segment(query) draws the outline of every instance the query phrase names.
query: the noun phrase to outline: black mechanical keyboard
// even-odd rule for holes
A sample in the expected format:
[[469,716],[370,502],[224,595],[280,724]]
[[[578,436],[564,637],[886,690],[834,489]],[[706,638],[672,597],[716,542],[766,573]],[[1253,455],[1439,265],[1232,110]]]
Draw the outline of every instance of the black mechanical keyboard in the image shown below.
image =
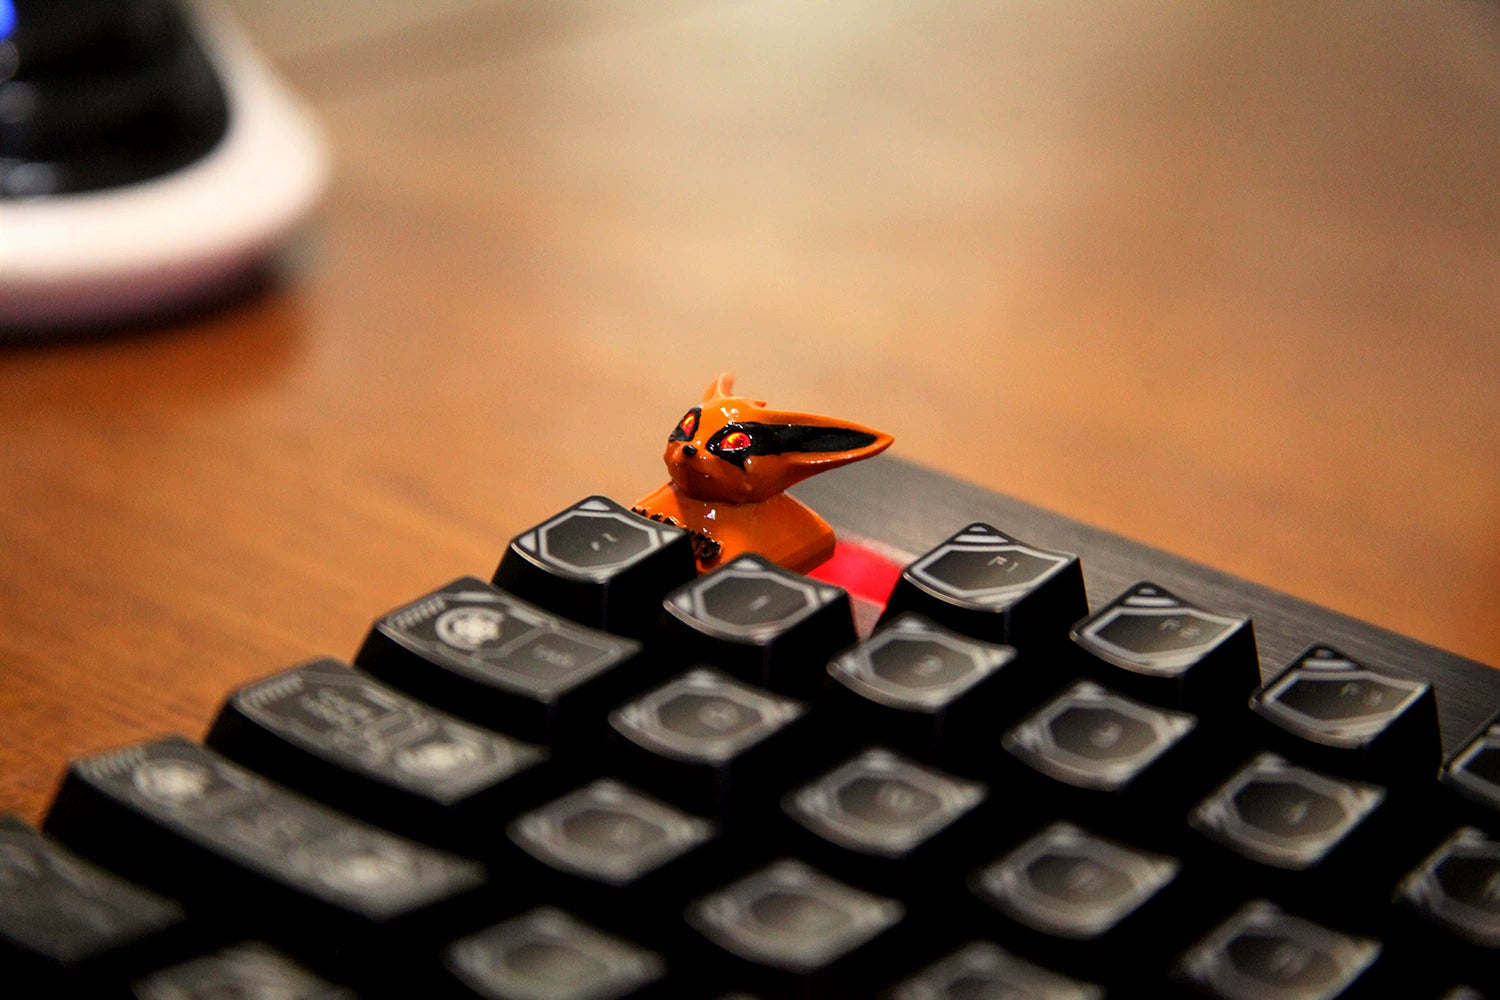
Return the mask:
[[684,532],[590,497],[514,537],[490,580],[465,575],[378,616],[353,660],[315,659],[232,692],[201,743],[171,736],[73,762],[40,833],[14,817],[0,821],[0,995],[328,1000],[355,996],[567,1000],[627,998],[1188,998],[1295,1000],[1493,997],[1500,975],[1500,671],[887,457],[808,482],[797,492],[840,530],[842,567],[800,577],[748,555],[699,578]]

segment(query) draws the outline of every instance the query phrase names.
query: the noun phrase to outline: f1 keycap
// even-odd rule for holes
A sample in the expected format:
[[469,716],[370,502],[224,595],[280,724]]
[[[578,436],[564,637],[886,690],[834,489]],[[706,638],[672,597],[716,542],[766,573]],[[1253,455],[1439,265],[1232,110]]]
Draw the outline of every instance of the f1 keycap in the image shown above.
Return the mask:
[[1098,612],[1072,627],[1071,640],[1086,654],[1085,663],[1109,686],[1164,707],[1181,709],[1201,715],[1240,711],[1246,699],[1260,684],[1260,668],[1250,619],[1208,611],[1191,604],[1152,582],[1137,583]]
[[179,736],[78,760],[71,766],[46,822],[46,830],[80,853],[251,933],[271,936],[285,948],[317,942],[320,949],[359,944],[359,953],[374,960],[399,955],[446,928],[446,917],[460,914],[486,880],[484,870],[477,863],[400,838],[288,791]]
[[88,989],[95,981],[147,968],[184,930],[184,912],[176,903],[91,864],[39,834],[17,816],[0,816],[0,971],[5,989],[59,996]]
[[666,611],[657,639],[684,664],[700,662],[718,666],[758,686],[794,696],[806,696],[823,684],[825,664],[833,653],[856,640],[850,600],[845,590],[786,570],[755,554],[743,555],[673,591],[662,604]]
[[1078,556],[1025,543],[981,522],[969,525],[905,567],[889,599],[882,624],[905,612],[918,612],[954,630],[987,641],[1011,645],[1025,652],[1033,646],[1055,644],[1065,637],[1068,627],[1088,613],[1082,573]]
[[1393,785],[1430,782],[1439,767],[1442,752],[1435,695],[1430,684],[1378,673],[1330,647],[1319,645],[1308,650],[1251,698],[1251,707],[1265,724],[1260,733],[1275,749],[1314,767]]
[[537,800],[544,777],[546,752],[534,746],[460,720],[364,676],[339,661],[325,658],[304,664],[237,690],[227,701],[207,737],[207,744],[249,768],[365,819],[424,840],[471,851],[481,849],[509,819]]
[[623,634],[643,635],[653,624],[661,598],[673,588],[693,578],[697,572],[690,535],[683,529],[645,518],[601,496],[591,496],[512,539],[493,577],[494,584],[535,604],[589,626]]
[[639,642],[582,626],[529,604],[474,578],[464,576],[376,620],[355,659],[357,666],[394,686],[453,713],[532,742],[547,743],[564,752],[570,739],[590,729],[614,703],[648,683],[652,676],[643,674]]

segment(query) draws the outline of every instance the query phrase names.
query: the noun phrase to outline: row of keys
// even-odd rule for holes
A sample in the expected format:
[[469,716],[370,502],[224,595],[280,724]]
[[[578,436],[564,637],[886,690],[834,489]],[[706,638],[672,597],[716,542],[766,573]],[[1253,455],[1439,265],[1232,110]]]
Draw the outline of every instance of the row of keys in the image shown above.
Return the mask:
[[[1089,616],[1078,557],[1021,542],[986,524],[971,524],[905,567],[880,621],[886,625],[913,611],[966,637],[1029,652],[1070,637],[1079,663],[1124,693],[1166,708],[1207,716],[1238,710],[1252,695],[1255,712],[1307,746],[1318,745],[1320,767],[1389,782],[1430,776],[1440,762],[1435,702],[1429,685],[1374,673],[1327,647],[1314,647],[1263,691],[1250,620],[1197,608],[1154,584],[1140,583]],[[495,574],[495,582],[566,616],[602,626],[609,603],[628,595],[649,605],[632,628],[677,651],[679,662],[710,661],[756,684],[801,697],[815,690],[826,657],[854,640],[845,598],[840,590],[794,575],[750,556],[695,581],[685,560],[686,533],[634,515],[601,497],[591,497],[516,538]],[[935,697],[945,671],[964,684],[964,654],[927,641],[928,656],[912,661],[907,672],[926,671]],[[845,664],[845,677],[871,695],[880,684],[875,663]],[[590,602],[558,595],[588,588]],[[868,654],[890,662],[891,654],[869,648]],[[637,579],[648,574],[656,584],[643,589]]]
[[[208,805],[223,794],[180,776],[163,779],[164,768],[198,767],[229,778],[235,770],[182,741],[168,740],[82,762],[72,772],[103,783],[62,795],[48,827],[86,853],[119,868],[120,855],[79,831],[79,822],[119,830],[105,804],[131,808],[151,831],[136,831],[132,874],[184,897],[192,907],[220,911],[228,904],[246,932],[291,934],[290,948],[309,927],[308,909],[324,921],[334,909],[370,920],[401,918],[466,890],[472,874],[401,844],[254,779],[239,784],[252,795],[223,809]],[[781,860],[701,897],[710,870],[681,865],[713,835],[709,827],[613,782],[596,782],[516,821],[509,834],[516,845],[555,870],[646,891],[607,900],[599,907],[605,921],[656,919],[669,928],[677,909],[700,936],[749,964],[740,972],[776,995],[837,993],[887,977],[894,967],[880,938],[895,935],[908,907],[923,907],[921,894],[857,890],[864,877],[836,878],[800,861]],[[1180,950],[1172,934],[1195,931],[1188,919],[1201,910],[1179,861],[1115,843],[1065,823],[1054,823],[973,874],[969,884],[979,905],[960,925],[1018,944],[1037,937],[1068,955],[1142,960],[1155,952]],[[6,829],[5,880],[12,888],[0,924],[4,941],[71,962],[119,951],[133,940],[158,938],[181,922],[178,906],[96,870],[12,821]],[[901,848],[883,827],[893,816],[912,838],[929,840],[978,805],[977,792],[875,750],[828,775],[814,788],[787,798],[785,809],[794,820],[833,843],[889,857]],[[1415,936],[1431,925],[1444,927],[1443,955],[1479,977],[1494,972],[1488,962],[1500,940],[1500,912],[1491,890],[1500,876],[1500,842],[1465,827],[1408,874],[1397,892]],[[1273,910],[1263,905],[1242,913],[1181,958],[1179,970],[1190,977],[1243,976],[1277,985],[1285,964],[1248,959],[1229,944]],[[545,910],[522,919],[529,935],[538,920],[594,956],[588,966],[613,966],[632,983],[653,979],[660,959]],[[1297,918],[1274,918],[1318,960],[1318,976],[1353,982],[1380,949],[1375,941],[1347,937]],[[513,922],[465,939],[445,951],[451,967],[479,976],[484,955],[514,940]],[[425,927],[405,920],[401,935],[382,938],[408,962],[435,948],[453,921]],[[264,894],[252,881],[273,880],[301,895],[251,919],[244,906]],[[724,969],[700,950],[674,951],[696,977],[712,978]],[[314,858],[312,865],[267,866],[263,839],[270,826],[287,858]],[[205,875],[204,853],[226,868],[212,882],[187,887],[178,866]],[[1283,991],[1222,994],[1281,997],[1345,995],[1309,991],[1301,973]],[[529,977],[528,963],[507,963],[488,975]],[[915,947],[923,924],[910,922],[899,932]],[[253,839],[234,820],[260,816]],[[678,867],[671,889],[652,875]],[[328,832],[345,842],[335,857],[327,851]],[[650,912],[652,899],[674,900],[663,912]],[[319,925],[315,941],[326,949],[330,932]],[[1352,952],[1365,956],[1357,963],[1336,960]],[[620,960],[600,963],[599,951]]]

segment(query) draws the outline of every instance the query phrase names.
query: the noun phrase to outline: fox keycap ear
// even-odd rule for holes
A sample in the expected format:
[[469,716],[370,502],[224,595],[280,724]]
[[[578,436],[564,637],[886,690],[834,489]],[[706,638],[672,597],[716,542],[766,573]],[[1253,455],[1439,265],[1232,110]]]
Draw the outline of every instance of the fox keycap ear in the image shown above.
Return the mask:
[[734,377],[731,372],[722,372],[714,381],[710,383],[703,396],[703,402],[708,403],[720,398],[731,397],[733,393],[733,385]]

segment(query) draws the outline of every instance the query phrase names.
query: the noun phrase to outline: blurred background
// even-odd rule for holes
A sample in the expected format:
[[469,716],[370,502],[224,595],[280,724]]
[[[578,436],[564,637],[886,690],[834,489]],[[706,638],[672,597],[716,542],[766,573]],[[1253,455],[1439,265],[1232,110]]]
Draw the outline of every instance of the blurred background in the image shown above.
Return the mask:
[[660,452],[671,425],[720,369],[772,405],[837,414],[895,434],[894,453],[1497,665],[1500,657],[1500,7],[1477,0],[1374,0],[1359,4],[1030,3],[496,0],[235,0],[230,11],[326,129],[334,167],[322,208],[279,257],[269,289],[171,323],[0,348],[0,712],[0,804],[37,815],[67,756],[178,728],[197,736],[227,687],[321,652],[349,656],[374,615],[460,573],[488,574],[510,535],[591,492],[630,502],[664,480]]

